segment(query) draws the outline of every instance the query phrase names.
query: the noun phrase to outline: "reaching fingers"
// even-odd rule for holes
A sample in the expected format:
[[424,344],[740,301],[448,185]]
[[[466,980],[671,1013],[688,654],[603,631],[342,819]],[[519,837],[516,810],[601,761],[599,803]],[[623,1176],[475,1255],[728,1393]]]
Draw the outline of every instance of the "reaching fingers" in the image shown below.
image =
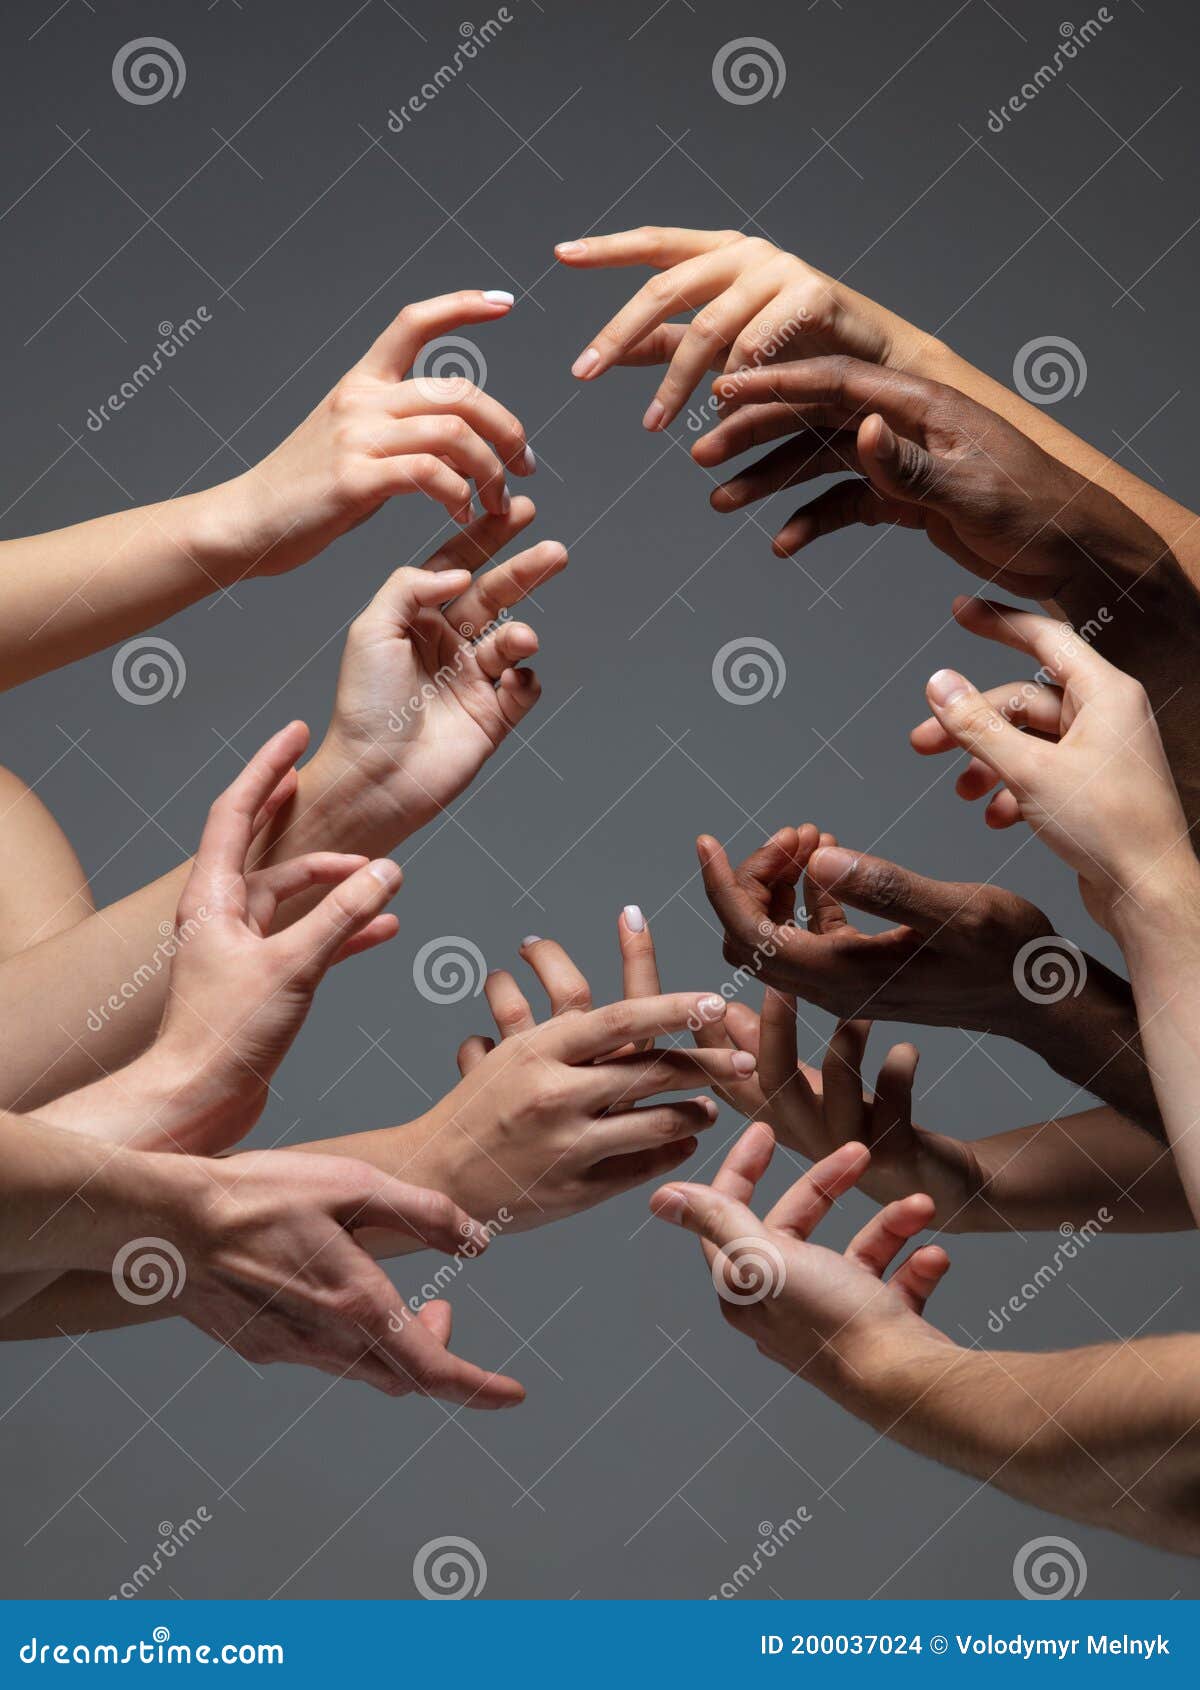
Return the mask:
[[253,871],[246,876],[247,915],[261,934],[269,933],[279,904],[319,885],[339,884],[369,861],[364,855],[329,852],[312,852]]
[[591,1010],[592,998],[589,982],[563,947],[555,941],[530,935],[522,941],[521,952],[524,959],[532,968],[548,997],[552,1015]]
[[507,727],[510,731],[535,707],[541,694],[541,685],[536,673],[526,666],[506,669],[496,684],[496,699]]
[[568,556],[566,548],[558,541],[543,541],[507,560],[477,578],[461,596],[445,607],[444,616],[464,638],[473,639],[492,627],[505,611],[527,598],[566,567]]
[[963,595],[954,599],[953,612],[958,623],[976,635],[1004,644],[1036,659],[1047,678],[1062,686],[1069,683],[1081,699],[1100,701],[1113,679],[1122,674],[1063,621],[983,599]]
[[890,1282],[891,1289],[900,1294],[917,1315],[923,1314],[927,1302],[951,1266],[950,1258],[941,1246],[925,1245],[910,1254],[895,1272]]
[[927,934],[935,931],[960,912],[979,894],[976,885],[942,882],[918,875],[890,861],[852,852],[840,846],[822,847],[814,853],[807,868],[810,881],[841,903]]
[[710,496],[710,505],[719,512],[730,512],[741,509],[786,488],[830,474],[858,473],[861,467],[855,454],[852,436],[835,436],[804,429],[798,437],[773,450],[748,468],[714,489]]
[[929,1225],[935,1211],[934,1199],[922,1193],[915,1193],[882,1207],[853,1238],[845,1251],[846,1257],[880,1278],[902,1248],[914,1235]]
[[498,1031],[502,1040],[534,1029],[537,1023],[529,1003],[511,974],[504,970],[494,970],[487,975],[484,985],[485,994]]
[[319,979],[345,945],[374,920],[399,889],[403,876],[399,865],[386,857],[369,863],[336,886],[307,914],[269,942],[281,948],[293,973],[301,978]]
[[492,1038],[480,1035],[471,1035],[460,1045],[457,1055],[457,1062],[460,1074],[464,1079],[495,1047],[495,1042]]
[[470,573],[464,568],[444,569],[432,572],[405,565],[395,571],[381,586],[363,614],[363,619],[382,625],[397,636],[408,636],[423,611],[433,609],[454,599],[470,586]]
[[425,376],[413,381],[406,382],[391,390],[388,399],[388,413],[397,419],[444,416],[459,420],[492,446],[512,474],[525,475],[531,473],[534,462],[529,453],[524,427],[515,415],[491,396],[470,383],[456,377],[443,378]]
[[398,1380],[410,1382],[408,1388],[422,1394],[483,1410],[495,1410],[514,1406],[524,1400],[525,1389],[514,1379],[487,1371],[452,1354],[427,1323],[414,1316],[399,1315],[388,1319],[386,1333],[377,1340],[376,1351],[386,1364],[394,1369]]
[[768,1169],[775,1149],[775,1135],[766,1122],[756,1121],[749,1124],[734,1142],[712,1182],[712,1188],[735,1201],[748,1207],[752,1201],[757,1185]]
[[254,819],[253,828],[253,836],[257,839],[283,807],[294,797],[298,787],[298,774],[294,767],[286,772],[259,810]]
[[368,1165],[355,1163],[350,1174],[344,1174],[348,1188],[336,1198],[331,1210],[338,1222],[350,1232],[372,1227],[413,1238],[425,1246],[452,1255],[469,1243],[476,1252],[486,1249],[489,1242],[488,1231],[442,1192],[409,1184],[383,1174]]
[[[821,936],[849,926],[843,905],[835,895],[816,881],[810,872],[806,871],[804,886],[804,903],[808,920],[808,929],[811,934]],[[822,833],[819,840],[819,849],[836,848],[838,841],[832,833]]]
[[370,920],[341,945],[333,956],[331,966],[337,965],[352,957],[374,948],[396,936],[399,930],[399,920],[393,913],[383,913]]
[[211,807],[180,907],[202,904],[212,913],[245,913],[244,874],[247,854],[253,839],[257,816],[308,744],[308,726],[295,720],[265,743]]
[[882,496],[868,480],[860,478],[841,481],[826,489],[792,515],[772,539],[772,549],[779,557],[789,557],[818,539],[852,525],[874,526],[878,525],[921,526],[922,518],[917,508]]
[[749,269],[738,277],[698,313],[688,326],[645,416],[646,428],[663,429],[675,418],[713,362],[726,357],[748,321],[754,319],[778,289],[779,278],[770,263]]
[[658,269],[664,269],[741,239],[735,231],[705,231],[673,227],[645,226],[640,228],[560,242],[554,248],[556,258],[568,267],[580,269],[645,265]]
[[426,341],[460,326],[495,321],[507,315],[514,303],[511,294],[501,290],[462,290],[405,306],[372,345],[362,360],[362,367],[377,378],[401,381],[408,375]]
[[693,1135],[670,1142],[659,1148],[611,1156],[595,1164],[587,1176],[595,1191],[596,1201],[607,1200],[648,1182],[666,1177],[694,1155],[698,1147],[698,1141]]
[[636,1000],[616,1002],[580,1015],[549,1021],[538,1030],[544,1053],[567,1063],[582,1063],[611,1052],[629,1042],[657,1035],[693,1030],[704,1023],[724,1020],[726,1001],[713,993],[677,993]]
[[535,630],[525,623],[504,621],[494,625],[472,649],[474,657],[482,673],[491,681],[497,682],[505,672],[535,654],[539,648],[539,640]]
[[[474,482],[483,509],[497,515],[504,514],[509,499],[504,464],[488,442],[457,415],[432,413],[414,416],[401,420],[388,419],[374,429],[371,442],[371,454],[381,459],[407,460],[432,455],[456,473],[463,483]],[[457,514],[460,504],[447,502],[437,490],[432,495],[445,503],[451,515]]]
[[746,1079],[754,1072],[755,1060],[748,1052],[733,1050],[682,1049],[656,1050],[612,1057],[596,1064],[589,1078],[589,1095],[595,1104],[610,1110],[627,1102],[706,1084],[727,1086],[738,1079]]
[[658,1217],[695,1233],[719,1250],[743,1244],[748,1240],[768,1240],[767,1228],[746,1205],[723,1192],[705,1185],[672,1183],[659,1189],[650,1198],[650,1210]]
[[591,380],[602,374],[630,347],[665,320],[684,311],[694,311],[706,305],[732,278],[733,266],[718,251],[683,261],[664,273],[651,278],[594,337],[573,363],[572,372],[578,379]]
[[421,566],[430,571],[467,568],[473,574],[507,545],[532,522],[536,514],[536,508],[532,500],[523,496],[513,497],[508,511],[501,514],[484,513],[460,531],[450,536]]
[[927,699],[940,724],[956,744],[996,771],[1005,782],[1019,787],[1033,777],[1043,765],[1047,749],[1044,742],[1032,738],[1013,725],[962,675],[950,669],[941,669],[931,676],[926,687]]
[[870,1164],[870,1153],[862,1143],[845,1143],[819,1161],[785,1193],[768,1214],[765,1221],[767,1228],[782,1231],[805,1241],[840,1197],[856,1185]]
[[[639,905],[628,905],[623,908],[617,922],[618,938],[622,964],[622,998],[629,999],[661,995],[661,985],[654,943],[647,920]],[[644,1050],[653,1047],[653,1039],[638,1041],[635,1048]]]
[[824,1123],[833,1143],[840,1144],[867,1139],[867,1109],[863,1092],[862,1065],[871,1025],[868,1019],[852,1019],[839,1025],[830,1039],[822,1064],[822,1091]]
[[876,1079],[873,1098],[869,1111],[870,1126],[866,1138],[872,1152],[894,1157],[903,1157],[915,1148],[915,1139],[912,1123],[912,1092],[919,1056],[917,1048],[909,1042],[893,1046],[881,1065]]

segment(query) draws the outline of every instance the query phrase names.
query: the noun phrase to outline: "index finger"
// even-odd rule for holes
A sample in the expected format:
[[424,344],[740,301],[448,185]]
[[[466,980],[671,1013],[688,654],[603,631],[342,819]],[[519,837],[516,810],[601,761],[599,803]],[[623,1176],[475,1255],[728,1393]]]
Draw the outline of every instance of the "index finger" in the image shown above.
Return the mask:
[[740,882],[731,867],[723,847],[711,836],[701,836],[697,843],[703,881],[707,897],[726,931],[751,951],[776,934],[776,926],[756,905],[753,897]]
[[722,1019],[726,1011],[726,1001],[713,993],[676,993],[635,1000],[620,1001],[595,1010],[543,1024],[537,1034],[544,1053],[567,1063],[580,1063],[609,1052],[627,1042],[683,1030]]
[[657,269],[666,268],[740,239],[736,231],[705,231],[674,227],[645,226],[635,229],[565,241],[554,246],[555,256],[561,262],[573,268],[611,267],[644,264]]
[[216,896],[220,889],[213,880],[243,876],[258,814],[307,746],[310,732],[305,724],[297,719],[274,735],[254,754],[239,775],[212,805],[195,857],[195,868],[210,886],[211,895]]
[[423,345],[433,337],[465,324],[494,321],[507,315],[514,303],[512,294],[501,290],[463,290],[406,305],[374,342],[360,361],[361,368],[382,379],[402,380],[408,375]]
[[962,595],[954,599],[953,610],[956,620],[969,631],[1032,656],[1040,662],[1047,679],[1059,682],[1069,681],[1082,698],[1098,698],[1120,671],[1102,657],[1065,622],[1029,611],[1020,610],[989,600]]

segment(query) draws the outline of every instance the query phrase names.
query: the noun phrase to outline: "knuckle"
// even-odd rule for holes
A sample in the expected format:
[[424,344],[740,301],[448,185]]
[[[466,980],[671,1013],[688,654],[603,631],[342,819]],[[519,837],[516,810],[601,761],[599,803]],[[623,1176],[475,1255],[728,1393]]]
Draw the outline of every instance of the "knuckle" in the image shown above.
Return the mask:
[[573,984],[562,996],[559,1013],[588,1011],[592,1006],[592,1000],[590,991],[585,983]]
[[689,332],[704,345],[711,347],[724,343],[725,335],[716,319],[715,314],[707,310],[702,310],[693,318]]
[[600,1018],[599,1025],[603,1033],[615,1040],[628,1038],[633,1032],[631,1011],[623,1002],[607,1006],[599,1012]]

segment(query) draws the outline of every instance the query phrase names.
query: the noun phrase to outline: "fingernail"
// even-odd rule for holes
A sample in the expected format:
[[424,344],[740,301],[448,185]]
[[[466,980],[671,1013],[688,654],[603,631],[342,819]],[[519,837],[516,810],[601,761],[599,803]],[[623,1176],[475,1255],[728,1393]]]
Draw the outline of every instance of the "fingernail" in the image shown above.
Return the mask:
[[511,507],[511,497],[507,485],[502,489],[501,504],[501,510],[502,514],[507,514]]
[[629,931],[636,933],[644,931],[646,923],[643,913],[639,906],[633,905],[628,905],[623,907],[623,915],[626,926]]
[[571,257],[581,255],[585,249],[585,243],[581,240],[570,240],[556,244],[554,251],[558,257]]
[[531,447],[526,446],[524,454],[523,464],[524,472],[528,475],[534,473],[537,467],[537,459]]
[[931,676],[927,684],[927,693],[933,702],[945,706],[953,702],[969,690],[969,684],[961,675],[951,669],[941,669]]
[[686,1212],[686,1201],[682,1195],[673,1191],[665,1191],[660,1193],[654,1211],[662,1218],[676,1224],[681,1222]]
[[578,378],[586,377],[600,362],[600,355],[595,348],[588,348],[577,358],[571,368],[571,373]]
[[756,1065],[756,1061],[752,1053],[739,1051],[733,1055],[731,1065],[735,1073],[746,1076],[754,1072]]
[[820,880],[823,885],[836,884],[852,872],[856,860],[853,854],[839,847],[820,847]]
[[710,1098],[704,1097],[696,1100],[700,1105],[704,1113],[710,1121],[714,1121],[717,1117],[718,1113],[718,1105]]
[[540,936],[536,935],[528,935],[521,941],[521,948],[525,948],[541,942]]
[[484,290],[483,298],[490,303],[501,304],[511,306],[514,302],[514,293],[504,290]]
[[373,861],[368,864],[368,870],[377,881],[384,887],[392,887],[398,885],[401,878],[401,872],[398,865],[390,859],[385,858]]
[[702,1017],[706,1019],[714,1019],[724,1014],[726,1007],[725,1000],[718,996],[708,995],[700,998],[697,1008]]
[[643,428],[649,431],[654,431],[659,428],[665,415],[665,409],[661,402],[656,399],[648,407],[643,418]]

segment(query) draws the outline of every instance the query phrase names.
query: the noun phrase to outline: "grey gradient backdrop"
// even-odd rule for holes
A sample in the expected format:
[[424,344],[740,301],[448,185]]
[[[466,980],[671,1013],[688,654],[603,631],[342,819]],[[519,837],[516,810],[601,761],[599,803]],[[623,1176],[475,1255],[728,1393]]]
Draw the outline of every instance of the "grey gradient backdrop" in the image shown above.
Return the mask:
[[[540,452],[538,533],[572,545],[572,567],[539,597],[544,695],[531,744],[506,746],[478,791],[406,849],[401,938],[327,982],[254,1143],[403,1121],[452,1083],[458,1040],[487,1023],[482,1000],[432,1005],[413,987],[411,956],[428,938],[464,933],[499,965],[531,929],[569,944],[604,996],[617,984],[614,918],[625,901],[648,909],[671,986],[716,987],[728,974],[694,871],[693,835],[709,828],[742,850],[773,825],[810,818],[934,875],[1002,879],[1102,951],[1065,872],[1034,844],[989,833],[905,742],[931,669],[952,662],[994,682],[1012,665],[945,624],[960,576],[916,536],[845,533],[791,564],[773,560],[762,528],[713,516],[681,430],[652,440],[638,426],[651,378],[623,371],[581,391],[567,365],[640,276],[556,272],[553,240],[648,221],[758,229],[944,336],[1003,380],[1028,339],[1064,334],[1086,353],[1088,385],[1058,412],[1067,423],[1187,501],[1195,472],[1183,419],[1196,378],[1193,8],[1110,0],[1115,20],[1000,138],[985,120],[1054,50],[1061,16],[1036,0],[702,4],[510,2],[513,23],[399,138],[385,120],[453,52],[461,22],[492,16],[418,1],[21,2],[3,16],[3,533],[30,533],[225,477],[275,444],[404,302],[465,284],[516,290],[511,319],[479,333],[493,390],[521,412]],[[813,1519],[748,1592],[786,1597],[1011,1595],[1013,1553],[1030,1538],[1064,1529],[1086,1554],[1094,1597],[1193,1594],[1193,1565],[1038,1513],[893,1447],[763,1360],[719,1320],[698,1252],[647,1215],[645,1193],[497,1248],[456,1287],[458,1346],[528,1382],[523,1410],[493,1418],[384,1398],[294,1368],[255,1375],[185,1325],[6,1348],[0,1356],[3,1593],[105,1597],[153,1550],[160,1526],[208,1508],[213,1521],[149,1588],[153,1596],[413,1597],[412,1557],[432,1537],[466,1535],[487,1558],[487,1597],[707,1596],[753,1551],[761,1527],[806,1506]],[[298,573],[202,604],[164,630],[187,658],[180,697],[141,709],[116,696],[106,653],[2,699],[2,754],[54,808],[107,901],[175,862],[241,759],[291,715],[325,724],[344,626],[390,567],[423,554],[438,513],[406,499]],[[1196,1243],[1187,1237],[1099,1241],[1011,1327],[1014,1347],[1068,1346],[1194,1323]],[[970,1137],[1050,1114],[1070,1093],[1022,1050],[949,1032],[921,1032],[920,1119]],[[958,1238],[936,1316],[952,1334],[987,1338],[987,1315],[1054,1251],[1054,1237]],[[724,703],[709,678],[714,651],[741,634],[770,637],[788,662],[783,693],[750,709]],[[781,97],[738,108],[713,91],[711,60],[734,32],[772,40],[788,64]],[[165,35],[187,61],[182,96],[139,109],[115,95],[109,68],[123,42]],[[85,417],[175,323],[204,304],[214,317],[198,342],[98,435]],[[826,1229],[844,1239],[869,1210],[851,1198]],[[696,1163],[706,1170],[737,1124],[725,1113]]]

